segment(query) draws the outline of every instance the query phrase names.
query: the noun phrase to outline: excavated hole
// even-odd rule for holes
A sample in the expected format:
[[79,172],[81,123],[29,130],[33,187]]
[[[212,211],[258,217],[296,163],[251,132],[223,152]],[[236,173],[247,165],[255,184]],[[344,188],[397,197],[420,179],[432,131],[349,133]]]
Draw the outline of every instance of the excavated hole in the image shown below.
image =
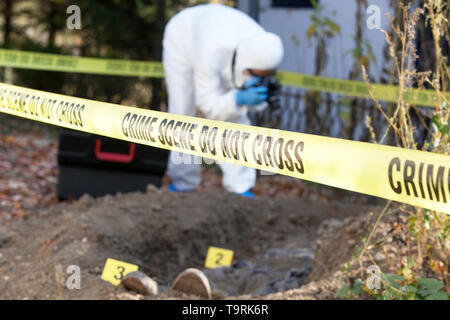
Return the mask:
[[[204,271],[214,289],[229,296],[246,295],[258,296],[295,288],[303,284],[312,268],[318,227],[325,220],[332,218],[342,219],[362,211],[361,207],[353,204],[331,203],[300,198],[280,199],[250,199],[224,192],[204,192],[188,194],[169,193],[151,187],[148,193],[128,193],[94,199],[86,195],[72,203],[62,203],[44,210],[33,218],[18,224],[13,224],[7,229],[11,234],[10,240],[3,249],[0,264],[9,280],[0,283],[3,298],[25,298],[38,299],[57,298],[59,293],[55,281],[55,265],[78,265],[82,271],[83,290],[64,290],[64,298],[115,299],[115,288],[100,279],[106,258],[111,258],[138,265],[140,269],[157,282],[164,298],[176,276],[187,268],[197,268]],[[204,264],[209,246],[234,250],[233,264],[229,267],[205,269]]]
[[[324,216],[339,212],[331,209],[327,204],[298,199],[274,200],[267,199],[249,200],[232,194],[200,193],[198,194],[163,194],[157,203],[147,203],[151,210],[144,212],[141,208],[146,206],[141,202],[147,198],[140,195],[135,196],[132,204],[128,201],[129,195],[116,197],[113,201],[108,201],[112,211],[108,216],[97,214],[94,207],[93,224],[97,229],[103,229],[102,245],[106,251],[114,251],[126,261],[134,261],[164,289],[168,289],[177,275],[185,269],[191,267],[203,270],[209,279],[213,289],[232,295],[250,294],[254,297],[301,287],[312,269],[317,226]],[[231,267],[224,267],[213,269],[204,269],[205,258],[209,245],[234,250],[234,261]],[[114,227],[108,222],[111,216],[115,217]],[[117,207],[113,202],[122,203]]]

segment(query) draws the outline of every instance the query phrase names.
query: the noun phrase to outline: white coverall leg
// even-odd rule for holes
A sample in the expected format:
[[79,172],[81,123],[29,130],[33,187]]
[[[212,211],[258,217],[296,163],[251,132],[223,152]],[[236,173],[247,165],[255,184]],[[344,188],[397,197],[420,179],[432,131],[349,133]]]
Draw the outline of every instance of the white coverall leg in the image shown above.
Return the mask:
[[[168,95],[168,112],[181,115],[192,116],[196,115],[194,87],[193,86],[193,71],[187,62],[180,49],[180,42],[170,36],[171,30],[167,27],[163,43],[163,62],[165,73],[165,78]],[[189,191],[196,190],[201,181],[201,160],[198,156],[189,155],[178,152],[171,151],[168,163],[168,174],[171,178],[175,188],[181,191]]]
[[[186,25],[176,19],[172,19],[167,26],[165,30],[163,44],[163,64],[165,72],[165,78],[168,95],[168,111],[175,114],[191,116],[196,116],[195,89],[192,63],[183,47],[184,40],[180,32],[180,28],[186,28]],[[199,157],[171,151],[168,163],[168,173],[176,189],[183,191],[189,191],[196,190],[201,181],[201,160]],[[241,193],[247,191],[255,185],[256,179],[256,170],[248,167],[224,163],[219,163],[222,171],[222,183],[224,188],[230,192]],[[245,115],[234,122],[245,124],[250,124],[249,120]]]

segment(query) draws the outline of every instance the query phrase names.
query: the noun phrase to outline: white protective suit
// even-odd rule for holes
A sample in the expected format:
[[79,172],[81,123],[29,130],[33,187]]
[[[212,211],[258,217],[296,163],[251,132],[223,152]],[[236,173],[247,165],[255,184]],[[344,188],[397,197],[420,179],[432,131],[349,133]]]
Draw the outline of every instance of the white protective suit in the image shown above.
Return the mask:
[[[197,107],[206,118],[245,124],[250,124],[245,108],[239,106],[236,102],[236,87],[242,86],[249,77],[244,76],[243,71],[248,68],[263,70],[275,69],[281,61],[283,54],[282,43],[278,36],[267,32],[252,19],[240,11],[223,5],[209,4],[188,8],[175,15],[168,23],[164,31],[163,46],[163,61],[168,97],[168,111],[175,114],[196,116]],[[168,165],[168,172],[176,189],[183,191],[196,189],[201,181],[201,158],[172,151]],[[239,193],[245,192],[254,186],[256,179],[256,169],[224,163],[219,163],[223,174],[222,184],[227,191]],[[232,60],[236,50],[236,55],[234,67],[234,85],[232,79]]]

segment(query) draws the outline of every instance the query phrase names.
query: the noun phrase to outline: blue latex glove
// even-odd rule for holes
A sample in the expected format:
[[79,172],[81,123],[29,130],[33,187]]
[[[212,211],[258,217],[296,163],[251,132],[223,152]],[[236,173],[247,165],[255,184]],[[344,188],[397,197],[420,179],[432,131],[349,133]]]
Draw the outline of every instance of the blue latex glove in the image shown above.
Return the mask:
[[264,101],[268,98],[268,91],[267,87],[262,86],[256,87],[251,87],[260,80],[257,76],[245,82],[244,87],[248,87],[248,89],[242,89],[237,91],[236,96],[236,101],[238,105],[248,105],[252,106],[257,105]]
[[252,77],[252,78],[248,80],[245,82],[243,87],[245,88],[249,88],[253,86],[262,79],[259,77]]

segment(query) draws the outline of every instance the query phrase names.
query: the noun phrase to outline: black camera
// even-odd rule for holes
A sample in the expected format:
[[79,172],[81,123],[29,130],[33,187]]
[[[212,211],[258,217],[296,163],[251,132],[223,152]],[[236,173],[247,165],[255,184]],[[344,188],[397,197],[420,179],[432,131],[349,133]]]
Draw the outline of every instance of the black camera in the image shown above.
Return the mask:
[[[268,97],[266,101],[268,102],[268,105],[271,110],[276,110],[280,109],[281,105],[280,100],[281,90],[281,86],[278,80],[274,78],[269,76],[264,76],[266,77],[259,77],[259,81],[252,85],[252,87],[255,87],[264,86],[268,88]],[[249,88],[244,88],[247,89]]]

